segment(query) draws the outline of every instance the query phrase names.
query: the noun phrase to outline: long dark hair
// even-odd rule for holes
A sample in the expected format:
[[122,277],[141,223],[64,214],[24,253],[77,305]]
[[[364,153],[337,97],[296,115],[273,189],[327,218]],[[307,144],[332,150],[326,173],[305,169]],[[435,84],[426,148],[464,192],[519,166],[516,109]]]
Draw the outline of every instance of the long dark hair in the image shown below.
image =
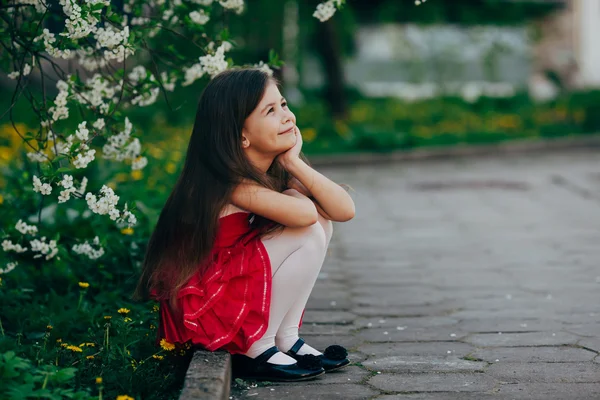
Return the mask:
[[182,171],[161,213],[148,245],[139,281],[133,298],[147,299],[151,291],[155,291],[158,299],[168,299],[172,308],[177,309],[177,292],[195,273],[203,273],[206,267],[205,262],[213,246],[218,227],[219,214],[229,201],[235,186],[245,179],[250,179],[270,189],[281,191],[286,187],[289,176],[275,161],[266,174],[254,167],[247,159],[242,148],[242,129],[246,119],[258,105],[269,83],[277,81],[261,70],[245,68],[228,70],[214,77],[206,86],[200,98],[195,121]]

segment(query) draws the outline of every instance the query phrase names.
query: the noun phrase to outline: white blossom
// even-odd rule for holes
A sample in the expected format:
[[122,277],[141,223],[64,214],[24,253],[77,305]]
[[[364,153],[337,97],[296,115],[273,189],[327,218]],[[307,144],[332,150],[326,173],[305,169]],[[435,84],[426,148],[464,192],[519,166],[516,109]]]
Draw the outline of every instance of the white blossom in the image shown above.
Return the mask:
[[86,255],[89,258],[93,260],[97,259],[102,256],[105,252],[103,248],[99,245],[99,239],[97,235],[93,240],[93,244],[99,248],[94,249],[91,244],[87,241],[81,244],[73,245],[72,249],[74,253]]
[[38,228],[34,225],[29,225],[21,220],[20,218],[16,223],[15,227],[20,233],[24,235],[27,234],[34,235],[38,232]]
[[107,28],[98,28],[95,34],[96,44],[97,48],[105,47],[109,49],[112,49],[121,44],[126,44],[130,34],[128,25],[127,27],[126,25],[122,31],[111,25],[107,25]]
[[19,244],[13,244],[12,241],[8,240],[3,240],[2,245],[3,251],[7,252],[10,251],[14,251],[17,253],[21,253],[26,252],[29,248],[23,247]]
[[201,11],[192,11],[189,15],[190,19],[195,23],[201,25],[202,25],[206,24],[209,20],[210,19],[208,15],[204,10],[199,10]]
[[165,90],[172,92],[175,88],[176,79],[174,75],[171,79],[166,72],[167,71],[162,71],[160,75],[160,79],[163,86]]
[[33,188],[34,192],[38,192],[42,194],[43,195],[49,195],[52,191],[52,187],[50,184],[46,183],[42,183],[40,179],[36,176],[34,176],[33,179]]
[[99,130],[103,130],[105,126],[105,122],[103,118],[99,118],[99,119],[95,121],[92,125],[95,129]]
[[204,71],[202,66],[201,63],[193,64],[190,68],[184,69],[185,76],[184,81],[181,86],[188,86],[198,79],[199,79],[204,75]]
[[39,258],[45,255],[45,259],[48,260],[54,257],[58,252],[57,243],[55,240],[51,240],[46,244],[46,237],[42,237],[41,239],[35,239],[30,241],[31,251],[34,252],[39,252],[40,254],[35,255],[34,258]]
[[46,28],[42,30],[42,34],[35,38],[34,41],[35,42],[42,40],[46,51],[49,55],[56,58],[69,59],[73,58],[77,54],[68,49],[62,50],[55,48],[52,44],[56,42],[56,39],[54,33],[52,33]]
[[230,9],[239,14],[243,11],[244,5],[244,1],[242,0],[219,0],[219,4],[224,8],[226,9]]
[[144,168],[148,163],[148,161],[146,157],[137,157],[132,163],[132,170],[139,170]]
[[77,138],[81,141],[85,141],[89,140],[89,131],[86,126],[87,122],[88,121],[84,121],[79,124],[75,134]]
[[73,186],[73,176],[69,175],[64,175],[62,180],[60,183],[61,187],[62,186],[66,189],[72,188]]
[[88,179],[85,177],[83,177],[81,181],[81,183],[80,187],[78,191],[79,194],[83,195],[85,192],[87,187]]
[[162,19],[166,21],[170,19],[173,15],[174,14],[174,10],[172,9],[166,9],[163,14]]
[[200,63],[202,66],[203,71],[213,77],[226,69],[228,65],[225,59],[225,52],[231,48],[231,44],[227,42],[223,42],[216,50],[214,55],[208,54],[204,56],[199,57]]
[[89,105],[93,107],[97,107],[99,111],[104,112],[108,111],[108,104],[105,103],[105,99],[112,99],[117,91],[119,85],[112,86],[109,81],[100,74],[96,74],[86,80],[86,86],[88,89],[74,95],[75,99],[81,103]]
[[77,154],[74,160],[73,161],[74,166],[79,169],[86,168],[90,162],[91,163],[95,158],[96,149],[91,149],[82,154],[82,153]]
[[28,151],[27,156],[30,161],[37,162],[42,162],[46,161],[47,158],[42,152],[38,151],[36,152],[29,152]]
[[[104,215],[109,214],[113,209],[114,211],[119,200],[119,196],[115,195],[114,190],[105,185],[101,188],[100,193],[101,195],[99,199],[94,195],[90,192],[87,193],[85,198],[89,207],[91,211],[100,215]],[[111,213],[111,219],[116,220],[116,218],[113,218]]]
[[[22,75],[25,76],[29,75],[31,71],[32,67],[29,64],[25,63],[25,64],[22,71]],[[8,77],[11,79],[16,80],[21,74],[21,72],[17,70],[8,74]]]
[[135,26],[144,25],[149,23],[152,21],[148,18],[144,17],[135,17],[131,19],[130,24],[130,25]]
[[128,77],[132,84],[136,84],[141,80],[145,79],[147,76],[147,71],[145,67],[141,65],[137,65],[139,66],[134,67],[130,73],[129,72]]
[[128,160],[133,162],[132,169],[141,169],[148,163],[144,156],[140,158],[141,150],[141,145],[138,138],[131,138],[132,124],[126,116],[125,121],[125,127],[123,131],[116,135],[109,137],[106,144],[103,147],[103,154],[105,158],[117,161],[123,161]]
[[2,269],[0,269],[0,274],[5,274],[10,272],[14,269],[15,269],[18,264],[18,262],[11,262],[6,265],[6,268]]
[[38,13],[43,13],[46,9],[46,2],[41,0],[17,0],[13,3],[17,4],[28,5],[33,5]]
[[273,70],[268,66],[270,65],[266,64],[262,61],[258,62],[260,63],[254,65],[254,67],[260,70],[265,72],[270,76],[274,75],[273,74]]
[[336,10],[334,0],[328,0],[328,1],[318,4],[315,11],[312,16],[316,18],[323,22],[328,20],[335,14]]
[[73,184],[73,176],[69,175],[64,175],[62,181],[58,183],[66,190],[61,190],[58,199],[58,203],[63,203],[69,200],[71,195],[77,191]]
[[47,110],[52,114],[52,121],[54,122],[63,119],[67,119],[69,115],[69,111],[67,107],[67,98],[69,94],[69,85],[65,81],[59,80],[56,86],[59,92],[57,96],[54,101],[54,105]]
[[191,2],[197,4],[205,6],[210,6],[213,2],[213,0],[191,0]]
[[96,29],[95,25],[98,23],[98,19],[91,13],[87,14],[86,18],[82,18],[82,8],[75,1],[69,0],[59,0],[60,3],[63,7],[63,11],[69,18],[64,22],[68,32],[64,32],[59,35],[75,40],[86,37]]

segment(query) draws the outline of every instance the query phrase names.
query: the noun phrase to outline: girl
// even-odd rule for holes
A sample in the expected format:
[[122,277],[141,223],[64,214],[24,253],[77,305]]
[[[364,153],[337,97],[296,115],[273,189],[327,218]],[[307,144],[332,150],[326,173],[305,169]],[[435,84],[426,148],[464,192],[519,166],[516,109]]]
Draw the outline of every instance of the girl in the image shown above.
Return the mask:
[[294,115],[281,95],[274,79],[259,69],[235,69],[218,74],[206,87],[201,97],[182,172],[162,211],[149,243],[136,293],[137,298],[150,296],[160,302],[160,323],[158,338],[173,343],[191,343],[212,351],[222,348],[233,354],[233,369],[236,376],[258,379],[291,381],[309,379],[348,364],[347,353],[342,346],[329,346],[323,354],[305,343],[297,335],[304,309],[322,265],[332,233],[332,221],[346,221],[354,217],[354,203],[345,190],[307,165],[301,154],[302,140]]

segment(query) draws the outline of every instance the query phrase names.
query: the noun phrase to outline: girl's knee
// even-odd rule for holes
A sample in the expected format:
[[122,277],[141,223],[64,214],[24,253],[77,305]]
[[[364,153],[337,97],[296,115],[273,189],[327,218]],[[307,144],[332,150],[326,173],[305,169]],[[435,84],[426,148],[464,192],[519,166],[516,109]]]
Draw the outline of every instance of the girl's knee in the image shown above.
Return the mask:
[[318,222],[321,226],[325,234],[327,244],[329,243],[333,234],[333,225],[332,221],[327,219],[320,215],[318,217]]

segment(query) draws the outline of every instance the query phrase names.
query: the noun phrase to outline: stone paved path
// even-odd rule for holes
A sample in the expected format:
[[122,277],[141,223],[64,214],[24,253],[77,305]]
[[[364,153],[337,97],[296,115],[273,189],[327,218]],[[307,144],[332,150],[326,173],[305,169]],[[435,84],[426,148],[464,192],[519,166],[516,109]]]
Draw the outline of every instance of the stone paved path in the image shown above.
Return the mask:
[[334,342],[350,347],[353,366],[302,384],[233,385],[232,399],[467,399],[506,399],[600,399],[600,171],[600,153],[571,153],[549,155],[523,155],[494,158],[410,163],[324,170],[331,178],[352,185],[358,213],[354,221],[336,225],[330,253],[309,304],[301,334],[312,345],[321,349]]

